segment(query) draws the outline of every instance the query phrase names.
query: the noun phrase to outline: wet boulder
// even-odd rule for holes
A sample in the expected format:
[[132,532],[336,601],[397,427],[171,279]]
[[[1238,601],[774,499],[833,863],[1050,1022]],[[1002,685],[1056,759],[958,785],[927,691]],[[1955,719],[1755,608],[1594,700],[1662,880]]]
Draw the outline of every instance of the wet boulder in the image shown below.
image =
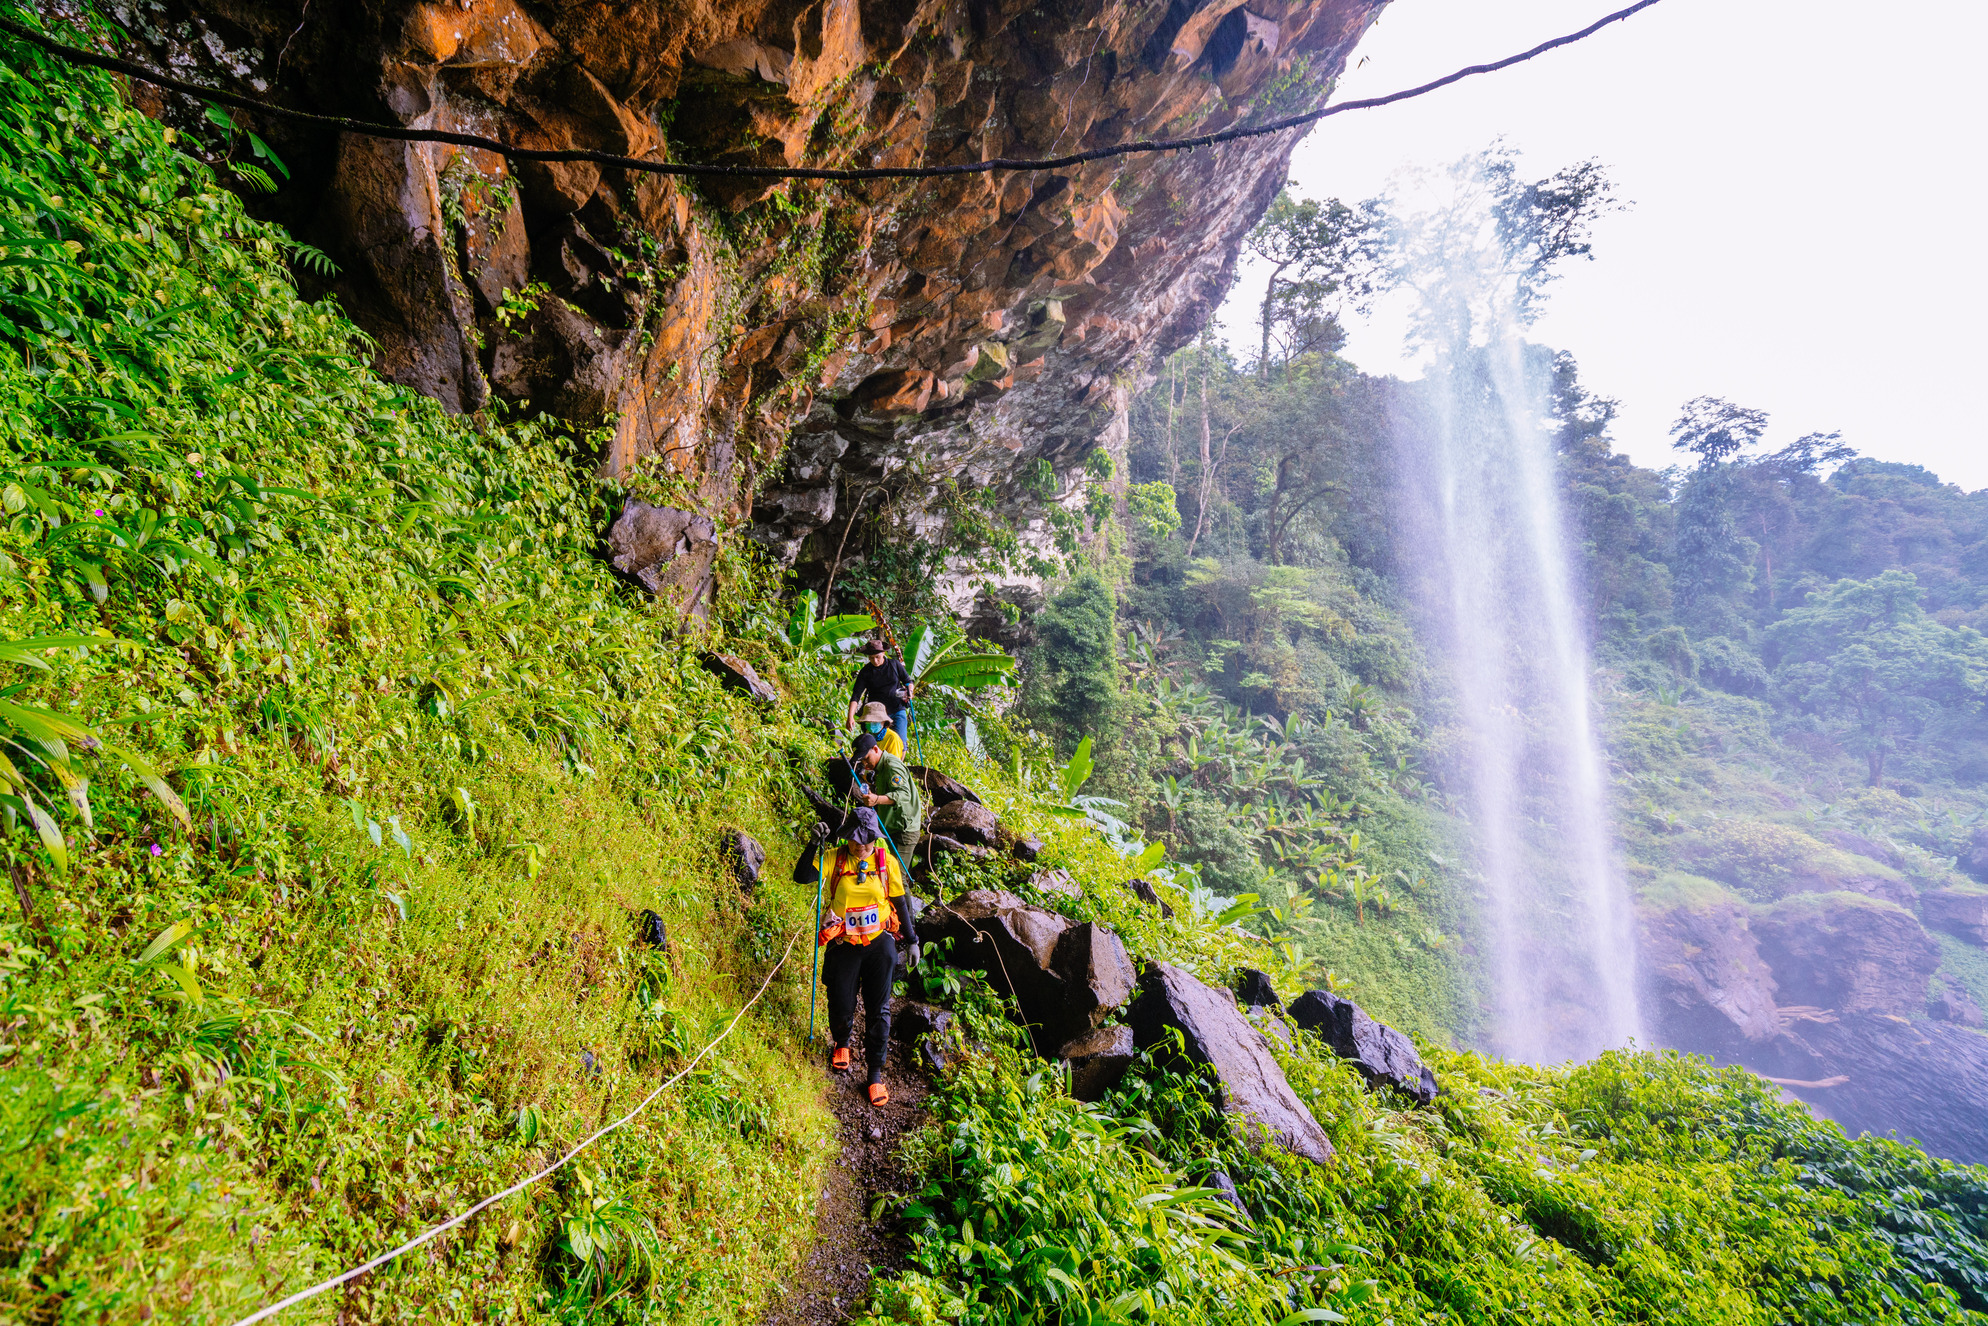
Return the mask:
[[1283,1006],[1267,974],[1255,969],[1243,968],[1237,972],[1235,991],[1238,1002],[1244,1007],[1261,1008],[1275,1008]]
[[1127,882],[1126,887],[1143,902],[1160,910],[1164,918],[1171,919],[1174,914],[1173,910],[1158,894],[1151,882],[1143,878],[1136,878]]
[[1709,879],[1680,874],[1667,878],[1670,906],[1646,905],[1640,910],[1639,964],[1642,969],[1645,1007],[1665,1043],[1731,1055],[1746,1045],[1763,1043],[1779,1034],[1775,978],[1760,955],[1748,905]]
[[1288,1084],[1264,1034],[1249,1023],[1228,993],[1208,986],[1180,968],[1160,962],[1147,968],[1128,1016],[1137,1047],[1147,1049],[1170,1044],[1169,1032],[1179,1031],[1187,1060],[1211,1069],[1217,1082],[1220,1108],[1239,1124],[1253,1146],[1266,1137],[1288,1152],[1323,1165],[1335,1154],[1326,1134]]
[[1071,1094],[1080,1101],[1099,1101],[1118,1084],[1136,1053],[1132,1030],[1123,1024],[1097,1028],[1064,1044],[1055,1055],[1069,1065]]
[[981,798],[968,787],[947,775],[924,765],[908,765],[908,770],[919,783],[928,804],[935,809],[962,800],[977,804],[981,804]]
[[1299,995],[1288,1007],[1288,1015],[1300,1028],[1317,1036],[1340,1057],[1351,1061],[1370,1087],[1383,1084],[1401,1091],[1425,1106],[1441,1091],[1433,1073],[1423,1064],[1412,1042],[1402,1033],[1373,1019],[1350,1000],[1319,989]]
[[921,940],[951,939],[949,960],[954,966],[982,972],[997,989],[1013,995],[1039,1052],[1047,1052],[1097,1027],[1132,991],[1135,974],[1122,943],[1112,931],[1092,923],[1077,923],[1004,891],[972,890],[946,905],[930,908],[919,922]]
[[1004,850],[1015,859],[1028,863],[1034,862],[1039,856],[1044,846],[1041,840],[1032,835],[1014,834],[1003,828],[1001,843]]
[[742,887],[748,891],[755,890],[759,884],[766,860],[766,850],[749,835],[738,829],[729,829],[720,834],[719,853]]
[[1928,982],[1941,961],[1939,948],[1917,919],[1898,905],[1857,893],[1839,892],[1787,896],[1752,921],[1761,955],[1774,974],[1780,1004],[1817,1007],[1842,1013],[1863,1012],[1909,1016],[1923,1012]]
[[979,804],[962,799],[949,802],[933,811],[927,819],[926,832],[942,835],[965,844],[992,848],[999,845],[1001,827],[997,816]]
[[1924,893],[1920,899],[1922,915],[1926,924],[1977,945],[1988,946],[1988,889],[1966,888],[1950,888]]
[[717,678],[725,689],[741,694],[762,705],[775,705],[780,700],[777,692],[757,674],[750,664],[732,654],[714,651],[701,653],[699,657],[700,666],[708,673]]

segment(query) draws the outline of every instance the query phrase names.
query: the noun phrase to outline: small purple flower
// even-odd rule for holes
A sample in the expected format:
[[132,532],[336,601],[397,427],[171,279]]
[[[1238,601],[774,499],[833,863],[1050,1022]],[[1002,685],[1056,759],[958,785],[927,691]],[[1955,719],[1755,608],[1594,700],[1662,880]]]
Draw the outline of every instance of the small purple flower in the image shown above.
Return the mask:
[[161,846],[155,842],[149,846],[149,854],[156,858],[163,856],[163,850]]
[[196,477],[204,477],[204,471],[200,470],[195,470]]
[[92,514],[97,517],[104,517],[107,513],[101,509],[94,509]]

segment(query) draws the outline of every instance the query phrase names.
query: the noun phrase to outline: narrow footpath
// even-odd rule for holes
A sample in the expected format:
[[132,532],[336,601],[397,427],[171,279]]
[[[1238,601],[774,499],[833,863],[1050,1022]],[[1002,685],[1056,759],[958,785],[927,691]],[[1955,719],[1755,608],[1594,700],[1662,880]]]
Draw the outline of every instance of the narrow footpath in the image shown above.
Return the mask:
[[[910,1243],[892,1209],[879,1210],[874,1222],[870,1213],[882,1197],[889,1206],[910,1193],[914,1179],[899,1168],[899,1140],[925,1122],[929,1084],[903,1041],[893,1041],[885,1075],[891,1103],[880,1109],[869,1105],[860,1047],[856,1051],[856,1066],[844,1075],[827,1070],[827,1043],[819,1041],[816,1059],[838,1127],[839,1158],[827,1168],[817,1208],[817,1224],[812,1248],[785,1295],[767,1313],[762,1326],[829,1326],[850,1320],[866,1303],[872,1270],[887,1276],[907,1268]],[[860,999],[856,1021],[859,1041],[864,1019]]]

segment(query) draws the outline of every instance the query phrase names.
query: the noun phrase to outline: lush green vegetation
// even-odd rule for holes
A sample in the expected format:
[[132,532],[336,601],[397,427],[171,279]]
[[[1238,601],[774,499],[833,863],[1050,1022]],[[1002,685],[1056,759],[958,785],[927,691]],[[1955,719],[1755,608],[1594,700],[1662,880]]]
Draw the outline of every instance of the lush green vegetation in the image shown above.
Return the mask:
[[[540,420],[455,419],[375,378],[348,322],[293,292],[284,235],[258,223],[111,85],[8,44],[0,68],[0,627],[11,915],[0,928],[0,1299],[10,1321],[229,1320],[386,1247],[540,1165],[647,1093],[723,1027],[807,923],[808,899],[783,882],[796,820],[795,775],[825,754],[841,687],[834,627],[783,604],[748,556],[726,564],[718,619],[689,627],[615,583],[592,554],[616,491],[581,476],[576,440]],[[977,980],[934,964],[919,989],[958,1008],[981,1048],[962,1048],[913,1149],[927,1185],[886,1216],[909,1222],[918,1269],[879,1291],[876,1309],[900,1320],[1389,1320],[1962,1321],[1988,1311],[1982,1178],[1887,1142],[1847,1142],[1746,1076],[1669,1057],[1615,1055],[1573,1071],[1518,1070],[1442,1048],[1475,1018],[1454,824],[1416,765],[1437,723],[1416,716],[1420,666],[1356,492],[1294,509],[1280,497],[1277,557],[1252,556],[1248,510],[1203,522],[1142,524],[1122,593],[1111,565],[1073,579],[1045,619],[1045,655],[1010,710],[957,724],[989,669],[935,626],[920,743],[1081,881],[1082,898],[1040,894],[999,865],[958,865],[947,884],[1000,883],[1119,931],[1133,951],[1222,981],[1249,964],[1290,989],[1331,976],[1424,1040],[1450,1092],[1426,1111],[1375,1094],[1303,1036],[1278,1053],[1341,1153],[1329,1168],[1250,1151],[1212,1119],[1204,1084],[1147,1061],[1100,1107],[1075,1104]],[[791,960],[718,1056],[578,1163],[420,1254],[296,1312],[301,1320],[751,1320],[797,1264],[830,1131],[804,1033],[807,980]],[[1624,702],[1651,761],[1696,761],[1696,692]],[[718,688],[683,631],[705,631],[782,681],[791,703],[763,713]],[[716,851],[731,826],[774,848],[765,887],[741,892]],[[1322,358],[1275,390],[1369,389]],[[1759,700],[1702,700],[1719,722],[1765,729]],[[1216,1167],[1235,1180],[1251,1221],[1200,1187]],[[668,922],[668,952],[635,942],[640,908]],[[1137,900],[1132,878],[1156,879],[1173,919]]]
[[[11,667],[10,698],[157,760],[188,805],[190,832],[105,748],[71,735],[65,751],[88,796],[62,797],[30,719],[5,709],[13,758],[67,842],[66,872],[13,806],[5,848],[17,913],[0,927],[0,1313],[11,1320],[232,1319],[317,1275],[349,1266],[538,1165],[641,1094],[723,1024],[805,922],[806,901],[777,886],[754,902],[738,895],[715,853],[720,826],[743,826],[781,850],[790,749],[818,752],[819,738],[748,712],[701,672],[668,620],[619,589],[591,553],[611,493],[577,477],[566,438],[544,427],[455,419],[372,376],[355,333],[332,306],[300,303],[284,272],[285,236],[259,224],[103,80],[10,48],[0,87],[0,427],[5,458],[0,638],[63,642]],[[410,1257],[312,1311],[380,1320],[583,1314],[598,1300],[715,1321],[747,1314],[794,1261],[826,1119],[797,1046],[806,1011],[804,964],[788,966],[770,1005],[743,1024],[722,1058],[547,1186],[492,1213],[436,1257]],[[672,954],[636,947],[632,909],[667,917]]]

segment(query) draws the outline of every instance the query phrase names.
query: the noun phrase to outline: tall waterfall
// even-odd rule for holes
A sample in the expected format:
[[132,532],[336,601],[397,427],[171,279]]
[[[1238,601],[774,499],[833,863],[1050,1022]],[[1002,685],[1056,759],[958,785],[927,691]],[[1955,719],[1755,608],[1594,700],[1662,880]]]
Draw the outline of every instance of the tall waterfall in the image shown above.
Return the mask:
[[1491,1043],[1507,1057],[1537,1062],[1587,1057],[1638,1035],[1632,906],[1613,859],[1605,769],[1592,719],[1590,656],[1556,476],[1550,400],[1551,356],[1523,342],[1511,274],[1495,230],[1467,197],[1411,222],[1410,249],[1420,251],[1423,340],[1437,352],[1422,381],[1405,385],[1393,420],[1404,502],[1401,551],[1438,672],[1447,680],[1449,708],[1437,733],[1451,788],[1461,793],[1473,831],[1494,996]]

